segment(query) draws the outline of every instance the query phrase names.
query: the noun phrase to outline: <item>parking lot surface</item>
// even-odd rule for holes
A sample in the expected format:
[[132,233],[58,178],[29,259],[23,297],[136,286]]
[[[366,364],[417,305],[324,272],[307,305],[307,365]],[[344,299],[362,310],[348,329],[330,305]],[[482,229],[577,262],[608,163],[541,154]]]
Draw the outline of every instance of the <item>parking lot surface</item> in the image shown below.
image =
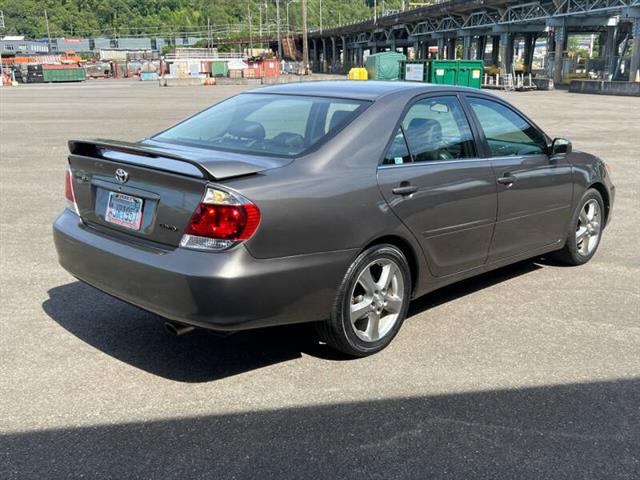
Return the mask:
[[97,137],[130,140],[142,138],[246,87],[231,86],[171,88],[131,81],[96,81],[83,84],[24,86],[0,89],[0,316],[0,478],[338,478],[553,478],[640,479],[640,99],[570,94],[566,92],[502,93],[551,135],[571,138],[575,148],[601,156],[612,165],[617,191],[614,218],[592,263],[576,268],[561,267],[536,258],[446,288],[415,301],[400,334],[386,351],[367,359],[345,360],[312,341],[305,326],[247,332],[224,338],[200,331],[176,339],[164,332],[160,318],[113,299],[75,280],[57,265],[50,224],[64,207],[63,189],[67,139]]

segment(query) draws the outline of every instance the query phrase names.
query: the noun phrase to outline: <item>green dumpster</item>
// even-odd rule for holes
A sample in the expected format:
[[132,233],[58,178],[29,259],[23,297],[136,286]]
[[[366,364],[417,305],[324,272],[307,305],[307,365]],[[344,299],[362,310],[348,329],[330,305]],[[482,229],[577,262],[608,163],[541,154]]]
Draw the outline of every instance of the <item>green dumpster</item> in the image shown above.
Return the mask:
[[431,64],[429,78],[431,83],[464,86],[475,88],[481,88],[482,83],[483,63],[481,60],[434,60]]
[[229,62],[225,61],[218,60],[210,62],[210,72],[213,77],[228,77],[228,63]]
[[370,55],[365,62],[365,66],[367,70],[369,80],[398,80],[400,77],[400,62],[406,60],[406,56],[400,53],[388,51]]
[[454,60],[434,60],[431,65],[430,79],[430,83],[450,85],[456,85],[456,81],[458,69],[458,61]]
[[482,76],[484,68],[482,60],[458,60],[458,70],[456,84],[461,86],[465,86],[475,88],[481,88],[482,84]]

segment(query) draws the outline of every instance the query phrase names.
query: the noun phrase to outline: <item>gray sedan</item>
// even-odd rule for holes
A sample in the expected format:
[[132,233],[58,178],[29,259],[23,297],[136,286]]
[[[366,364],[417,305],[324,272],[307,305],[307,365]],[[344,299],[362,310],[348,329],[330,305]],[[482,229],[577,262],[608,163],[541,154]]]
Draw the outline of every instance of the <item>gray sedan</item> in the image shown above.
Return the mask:
[[443,286],[527,258],[549,253],[566,264],[579,265],[592,259],[611,214],[615,191],[605,162],[590,154],[573,151],[569,140],[551,138],[514,107],[499,98],[477,90],[402,82],[342,82],[290,84],[263,88],[234,96],[160,133],[136,143],[105,140],[71,141],[66,186],[67,208],[54,223],[54,239],[61,265],[77,278],[109,294],[166,318],[170,329],[179,334],[196,327],[228,331],[302,322],[315,322],[322,340],[348,355],[363,356],[382,350],[394,338],[407,314],[409,301]]

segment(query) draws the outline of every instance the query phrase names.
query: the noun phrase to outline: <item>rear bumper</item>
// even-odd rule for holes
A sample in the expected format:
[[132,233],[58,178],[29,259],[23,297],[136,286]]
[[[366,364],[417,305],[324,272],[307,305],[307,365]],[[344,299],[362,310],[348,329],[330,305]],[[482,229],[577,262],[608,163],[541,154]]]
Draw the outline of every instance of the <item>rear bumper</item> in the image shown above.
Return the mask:
[[337,287],[356,252],[350,250],[268,259],[256,259],[241,245],[225,252],[201,252],[184,249],[165,250],[136,245],[98,232],[82,223],[77,215],[66,209],[53,224],[54,240],[61,266],[77,278],[115,297],[171,320],[218,330],[236,330],[291,323],[324,320],[329,315]]

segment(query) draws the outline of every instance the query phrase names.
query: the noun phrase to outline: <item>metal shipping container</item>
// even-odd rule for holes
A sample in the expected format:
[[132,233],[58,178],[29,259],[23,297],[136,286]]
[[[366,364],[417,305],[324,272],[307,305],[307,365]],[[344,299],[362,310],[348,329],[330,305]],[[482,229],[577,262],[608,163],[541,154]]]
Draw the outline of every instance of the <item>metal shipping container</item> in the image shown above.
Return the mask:
[[368,79],[373,80],[396,80],[400,79],[400,62],[406,60],[406,56],[400,53],[388,51],[371,55],[367,57],[365,64],[368,74]]
[[86,80],[86,70],[83,68],[69,68],[59,69],[43,69],[43,78],[44,82],[61,82],[82,81]]
[[216,77],[224,77],[228,76],[228,61],[217,60],[211,62],[210,66],[210,70],[211,76]]

